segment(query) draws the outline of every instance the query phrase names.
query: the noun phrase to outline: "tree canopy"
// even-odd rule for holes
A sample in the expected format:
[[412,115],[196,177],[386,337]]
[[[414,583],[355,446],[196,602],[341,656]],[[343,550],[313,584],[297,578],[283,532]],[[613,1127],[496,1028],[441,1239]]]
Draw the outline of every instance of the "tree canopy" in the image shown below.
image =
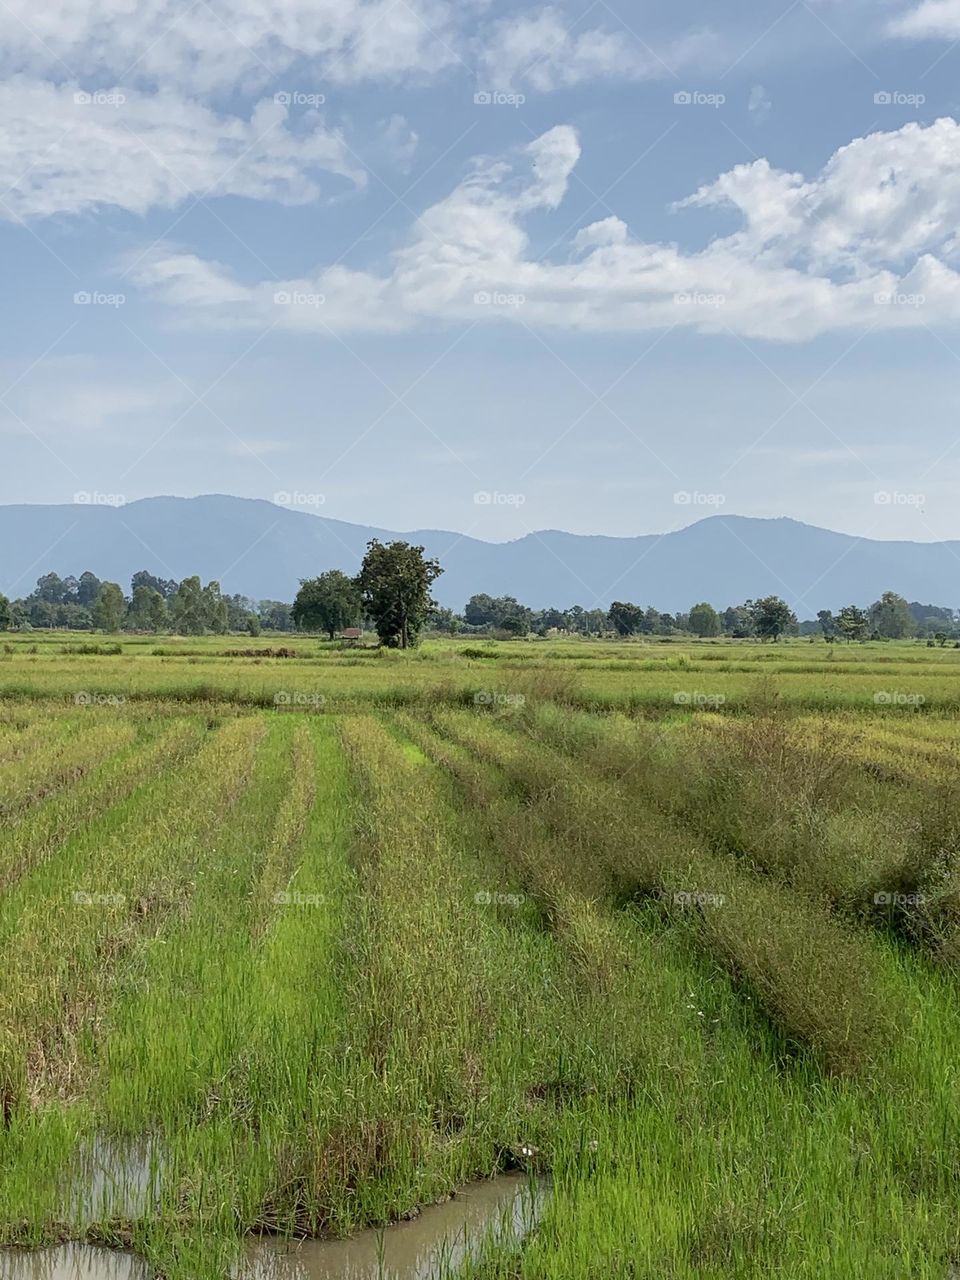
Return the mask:
[[363,607],[372,619],[381,643],[388,647],[406,649],[415,643],[432,604],[430,591],[433,583],[443,571],[438,561],[425,557],[425,549],[400,540],[385,544],[375,539],[370,541],[357,581]]
[[292,620],[298,628],[308,631],[324,631],[332,640],[337,632],[357,624],[361,611],[360,591],[356,581],[338,569],[332,569],[315,578],[302,580],[291,612]]
[[689,614],[689,629],[702,638],[716,637],[720,634],[721,628],[720,618],[713,606],[706,602],[701,602],[692,607]]

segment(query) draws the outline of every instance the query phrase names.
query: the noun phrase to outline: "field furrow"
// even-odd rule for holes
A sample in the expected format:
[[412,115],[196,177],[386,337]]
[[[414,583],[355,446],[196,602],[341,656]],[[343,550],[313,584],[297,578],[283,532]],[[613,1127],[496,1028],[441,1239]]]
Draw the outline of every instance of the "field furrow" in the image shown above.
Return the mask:
[[[372,1280],[616,1280],[850,1280],[948,1280],[960,1263],[960,1004],[960,760],[955,743],[960,653],[911,645],[682,644],[438,638],[407,654],[298,636],[249,645],[245,638],[128,636],[100,645],[34,633],[4,646],[0,726],[0,1242],[33,1245],[68,1237],[133,1248],[156,1280],[303,1280],[343,1271],[327,1240],[371,1229]],[[419,1273],[389,1270],[397,1223],[481,1178],[510,1173],[530,1179],[540,1216],[528,1235],[504,1232],[452,1267],[422,1260]],[[77,1252],[84,1275],[99,1280],[96,1255]],[[283,1242],[298,1236],[310,1242],[288,1262]]]

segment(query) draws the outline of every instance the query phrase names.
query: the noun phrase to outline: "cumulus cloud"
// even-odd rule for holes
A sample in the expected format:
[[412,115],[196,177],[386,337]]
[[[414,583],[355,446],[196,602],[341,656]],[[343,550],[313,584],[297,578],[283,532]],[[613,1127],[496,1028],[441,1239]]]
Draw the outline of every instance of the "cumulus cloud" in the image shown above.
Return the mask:
[[736,167],[683,202],[681,206],[726,206],[739,210],[746,228],[731,241],[747,253],[776,260],[810,264],[817,271],[840,269],[861,276],[880,265],[902,266],[929,252],[951,261],[956,257],[958,217],[960,213],[960,128],[952,118],[942,118],[927,126],[911,122],[895,132],[877,132],[840,148],[815,180],[773,169],[766,160]]
[[238,284],[223,267],[160,247],[132,269],[140,286],[214,324],[268,326],[314,333],[406,330],[422,323],[496,321],[570,330],[638,332],[678,326],[795,342],[835,330],[903,327],[960,319],[960,278],[955,269],[960,218],[960,125],[947,119],[856,140],[838,151],[814,179],[777,170],[764,160],[725,173],[676,206],[737,210],[742,226],[698,250],[633,240],[625,223],[614,215],[582,228],[550,260],[532,256],[524,223],[529,213],[558,207],[581,151],[575,129],[559,125],[506,159],[482,160],[450,194],[424,212],[387,272],[380,274],[333,265],[301,279],[250,286]]
[[238,195],[293,204],[314,200],[320,192],[317,177],[322,170],[361,183],[365,181],[338,133],[325,127],[318,117],[298,119],[296,131],[289,125],[287,108],[267,99],[254,108],[249,120],[221,114],[169,91],[149,95],[115,88],[91,94],[72,84],[58,85],[19,75],[0,84],[0,115],[5,123],[0,135],[0,216],[25,218],[78,213],[110,205],[141,214],[153,207],[174,206],[190,196]]
[[918,6],[900,15],[889,23],[887,29],[890,34],[907,38],[935,38],[954,39],[960,36],[960,0],[923,0]]

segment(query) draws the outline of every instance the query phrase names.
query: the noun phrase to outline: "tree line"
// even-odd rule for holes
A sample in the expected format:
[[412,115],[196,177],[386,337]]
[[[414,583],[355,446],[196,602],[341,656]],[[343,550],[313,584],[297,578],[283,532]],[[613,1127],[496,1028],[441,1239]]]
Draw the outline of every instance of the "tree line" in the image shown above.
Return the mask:
[[303,630],[324,633],[332,638],[350,628],[373,629],[384,646],[408,648],[424,629],[447,634],[479,634],[510,637],[559,633],[618,637],[687,635],[776,641],[783,635],[821,635],[826,641],[925,638],[929,644],[960,640],[960,611],[910,601],[890,590],[865,609],[852,603],[837,611],[821,610],[816,619],[800,622],[791,607],[777,595],[751,600],[720,610],[703,600],[685,612],[669,613],[628,601],[614,601],[608,609],[582,607],[531,609],[511,596],[473,595],[461,613],[439,606],[431,598],[431,586],[443,571],[437,560],[426,557],[424,548],[399,541],[384,544],[372,539],[358,574],[353,577],[335,568],[303,581],[292,603],[225,594],[216,580],[203,585],[198,575],[169,581],[142,569],[132,577],[129,592],[87,570],[77,578],[45,573],[28,596],[10,602],[0,594],[0,629],[46,628],[191,634]]
[[144,569],[133,575],[128,594],[115,582],[101,580],[91,571],[63,578],[53,572],[41,575],[33,592],[12,602],[0,594],[0,629],[26,628],[152,632],[172,631],[192,635],[244,631],[257,636],[262,631],[326,631],[330,636],[356,625],[373,627],[384,646],[406,648],[414,644],[435,605],[430,596],[431,585],[443,571],[438,561],[426,557],[424,548],[399,541],[384,544],[374,539],[368,545],[360,571],[354,578],[333,569],[313,579],[303,580],[293,604],[224,594],[217,580],[203,585],[198,575],[179,581],[162,579]]
[[567,608],[529,609],[510,596],[494,597],[484,593],[472,596],[460,615],[451,610],[436,610],[431,616],[431,626],[440,631],[514,635],[545,635],[556,632],[587,635],[664,636],[688,634],[703,638],[726,636],[737,639],[777,640],[781,635],[820,636],[828,640],[904,639],[921,636],[942,643],[960,638],[960,612],[949,608],[910,602],[893,592],[886,592],[866,609],[850,604],[836,612],[821,610],[815,620],[799,621],[791,607],[777,595],[765,597],[718,610],[710,602],[700,601],[685,612],[670,613],[626,601],[614,601],[608,609]]
[[76,577],[45,573],[28,596],[10,601],[0,595],[0,628],[26,629],[30,628],[83,630],[159,632],[173,631],[185,634],[223,633],[240,630],[256,636],[261,630],[286,631],[292,629],[291,604],[267,600],[256,602],[242,595],[224,595],[217,580],[203,585],[197,575],[179,581],[162,579],[143,569],[133,575],[128,595],[117,582],[102,580],[89,570]]

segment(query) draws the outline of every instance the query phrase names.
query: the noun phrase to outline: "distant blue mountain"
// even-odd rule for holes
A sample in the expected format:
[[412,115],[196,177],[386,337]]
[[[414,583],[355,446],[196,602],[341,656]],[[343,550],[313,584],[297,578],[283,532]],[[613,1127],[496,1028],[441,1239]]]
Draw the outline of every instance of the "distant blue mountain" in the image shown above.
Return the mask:
[[451,532],[423,530],[402,533],[343,522],[276,506],[268,501],[213,495],[193,498],[155,497],[117,507],[90,505],[0,505],[0,591],[11,597],[28,594],[43,571],[77,575],[87,569],[128,589],[132,574],[141,569],[176,580],[193,573],[220,581],[224,590],[261,598],[292,600],[300,579],[333,567],[355,573],[370,538],[401,538],[423,544],[446,568],[434,591],[439,602],[459,609],[473,593],[510,594],[531,607],[606,606],[618,598],[674,612],[705,598],[719,607],[772,593],[784,597],[803,618],[850,603],[867,604],[889,589],[925,603],[952,604],[960,598],[960,542],[924,543],[867,540],[792,521],[716,515],[667,534],[620,538],[542,531],[505,543],[490,543]]

